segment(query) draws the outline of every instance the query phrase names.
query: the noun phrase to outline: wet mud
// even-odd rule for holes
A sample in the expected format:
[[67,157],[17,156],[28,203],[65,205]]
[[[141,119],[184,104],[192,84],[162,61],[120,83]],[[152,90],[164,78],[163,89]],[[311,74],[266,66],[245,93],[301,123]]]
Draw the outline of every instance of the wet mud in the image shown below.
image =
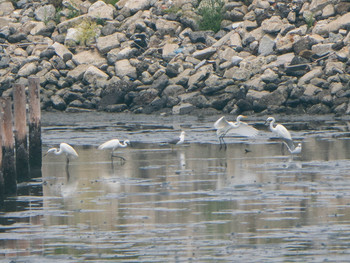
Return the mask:
[[[0,262],[234,262],[347,262],[350,256],[350,147],[348,121],[326,116],[318,119],[309,117],[275,118],[290,130],[296,142],[302,142],[303,150],[300,155],[292,156],[264,125],[265,117],[247,120],[262,132],[254,139],[230,136],[226,138],[227,150],[220,149],[218,140],[212,126],[218,116],[203,117],[185,116],[171,117],[105,114],[101,113],[68,115],[57,113],[46,113],[42,119],[43,151],[62,142],[72,144],[79,154],[79,158],[71,160],[67,168],[64,156],[47,155],[43,160],[42,177],[18,185],[18,197],[11,197],[6,199],[0,212]],[[111,159],[110,151],[97,151],[98,144],[114,138],[131,140],[131,147],[117,149],[116,153],[127,160]],[[175,146],[164,143],[180,134],[181,129],[186,131],[186,144]]]

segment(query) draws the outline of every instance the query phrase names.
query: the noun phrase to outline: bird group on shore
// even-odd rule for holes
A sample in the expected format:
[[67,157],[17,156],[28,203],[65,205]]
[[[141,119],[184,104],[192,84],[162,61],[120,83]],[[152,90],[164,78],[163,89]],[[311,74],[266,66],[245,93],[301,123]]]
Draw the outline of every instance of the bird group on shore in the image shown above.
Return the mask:
[[[236,134],[240,136],[249,137],[255,137],[259,132],[256,128],[240,120],[247,117],[243,115],[238,115],[235,122],[227,121],[225,116],[218,119],[214,124],[214,128],[216,129],[216,133],[219,139],[220,149],[222,149],[222,147],[227,148],[227,146],[224,140],[225,136],[232,133]],[[269,125],[270,130],[278,136],[287,147],[287,148],[292,155],[296,154],[300,154],[302,150],[302,145],[303,144],[299,143],[295,146],[290,133],[282,124],[275,124],[275,117],[268,117],[264,123]],[[111,150],[111,160],[114,157],[120,158],[121,160],[125,161],[125,157],[113,154],[117,148],[124,148],[131,144],[129,140],[120,141],[119,139],[112,139],[98,146],[98,150]],[[44,156],[50,153],[57,155],[65,154],[66,158],[66,164],[69,165],[69,158],[77,158],[78,154],[73,147],[66,143],[60,143],[59,149],[55,148],[50,148]],[[180,136],[172,140],[168,141],[168,144],[172,145],[172,148],[175,145],[182,145],[185,141],[185,131],[181,131]]]

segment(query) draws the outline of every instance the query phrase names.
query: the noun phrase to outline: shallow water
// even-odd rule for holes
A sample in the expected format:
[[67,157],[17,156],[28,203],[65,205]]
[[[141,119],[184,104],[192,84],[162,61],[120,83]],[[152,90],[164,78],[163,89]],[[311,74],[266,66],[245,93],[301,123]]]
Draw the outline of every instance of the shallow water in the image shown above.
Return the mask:
[[[252,121],[262,131],[256,139],[231,137],[226,139],[228,146],[226,151],[220,149],[215,133],[211,127],[216,118],[135,116],[99,114],[77,115],[45,114],[43,118],[43,136],[44,150],[63,141],[73,144],[79,154],[79,158],[71,161],[67,170],[63,156],[48,156],[43,159],[42,178],[35,179],[27,185],[20,185],[18,198],[8,198],[0,216],[0,262],[21,261],[38,262],[217,262],[347,262],[350,256],[350,144],[347,121],[327,119],[290,119],[285,123],[296,140],[303,143],[302,155],[291,157],[258,118]],[[112,163],[109,151],[98,151],[95,146],[114,137],[132,140],[132,147],[118,150],[118,154],[126,159],[125,164],[116,158]],[[186,144],[172,148],[163,142],[179,134],[180,128],[187,132]]]

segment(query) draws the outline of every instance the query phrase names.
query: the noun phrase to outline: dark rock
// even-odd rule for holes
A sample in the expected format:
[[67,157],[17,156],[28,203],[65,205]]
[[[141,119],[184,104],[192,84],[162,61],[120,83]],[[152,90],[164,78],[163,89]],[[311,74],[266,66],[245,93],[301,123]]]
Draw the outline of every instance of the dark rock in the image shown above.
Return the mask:
[[310,50],[311,48],[311,41],[309,37],[304,37],[294,43],[293,46],[294,52],[298,55],[304,50]]
[[166,75],[171,78],[175,77],[179,74],[179,70],[180,66],[177,62],[176,64],[171,64],[169,63],[166,68]]
[[104,89],[101,95],[101,100],[99,103],[99,108],[101,109],[105,109],[108,105],[112,105],[117,104],[126,103],[124,100],[130,88],[127,82],[120,80],[116,79],[116,81],[111,80],[109,84],[106,89]]
[[40,53],[40,58],[43,59],[51,59],[55,54],[56,56],[56,53],[54,49],[53,48],[49,48],[45,50]]
[[2,56],[0,60],[0,66],[1,70],[3,68],[8,68],[9,66],[9,64],[11,60],[11,58],[7,56]]
[[64,100],[60,96],[56,95],[55,95],[51,97],[52,106],[53,108],[61,111],[65,110],[67,106]]
[[212,108],[219,110],[223,110],[224,108],[230,100],[232,100],[233,97],[232,94],[226,93],[224,93],[219,95],[211,97],[210,100],[210,104]]
[[188,35],[192,43],[206,43],[206,38],[208,35],[213,37],[214,36],[214,32],[210,31],[190,31],[192,32],[188,32],[184,35]]
[[154,80],[153,84],[151,86],[152,89],[155,89],[159,91],[160,93],[167,87],[169,80],[165,75],[163,75],[158,78],[159,79]]
[[122,112],[126,110],[127,109],[127,105],[125,104],[114,104],[106,106],[105,111],[110,112]]
[[78,100],[78,101],[82,101],[84,100],[83,96],[79,93],[71,92],[72,91],[68,91],[64,93],[63,98],[67,105],[68,103],[68,105],[72,102]]
[[8,41],[11,43],[18,43],[22,41],[22,40],[26,40],[27,39],[27,35],[24,33],[21,32],[13,34],[8,37]]
[[241,112],[253,110],[253,108],[252,104],[248,102],[248,101],[244,99],[239,99],[241,100],[238,100],[236,104],[239,108]]
[[306,110],[307,113],[310,114],[329,114],[331,111],[331,109],[327,106],[321,103],[315,105],[313,105]]

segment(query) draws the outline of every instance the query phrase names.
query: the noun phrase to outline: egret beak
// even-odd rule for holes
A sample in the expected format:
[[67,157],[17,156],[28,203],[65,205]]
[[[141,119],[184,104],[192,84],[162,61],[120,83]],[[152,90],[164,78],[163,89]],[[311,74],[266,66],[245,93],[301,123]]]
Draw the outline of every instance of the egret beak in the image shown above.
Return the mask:
[[47,154],[48,156],[48,152],[47,152],[43,155],[44,158]]

